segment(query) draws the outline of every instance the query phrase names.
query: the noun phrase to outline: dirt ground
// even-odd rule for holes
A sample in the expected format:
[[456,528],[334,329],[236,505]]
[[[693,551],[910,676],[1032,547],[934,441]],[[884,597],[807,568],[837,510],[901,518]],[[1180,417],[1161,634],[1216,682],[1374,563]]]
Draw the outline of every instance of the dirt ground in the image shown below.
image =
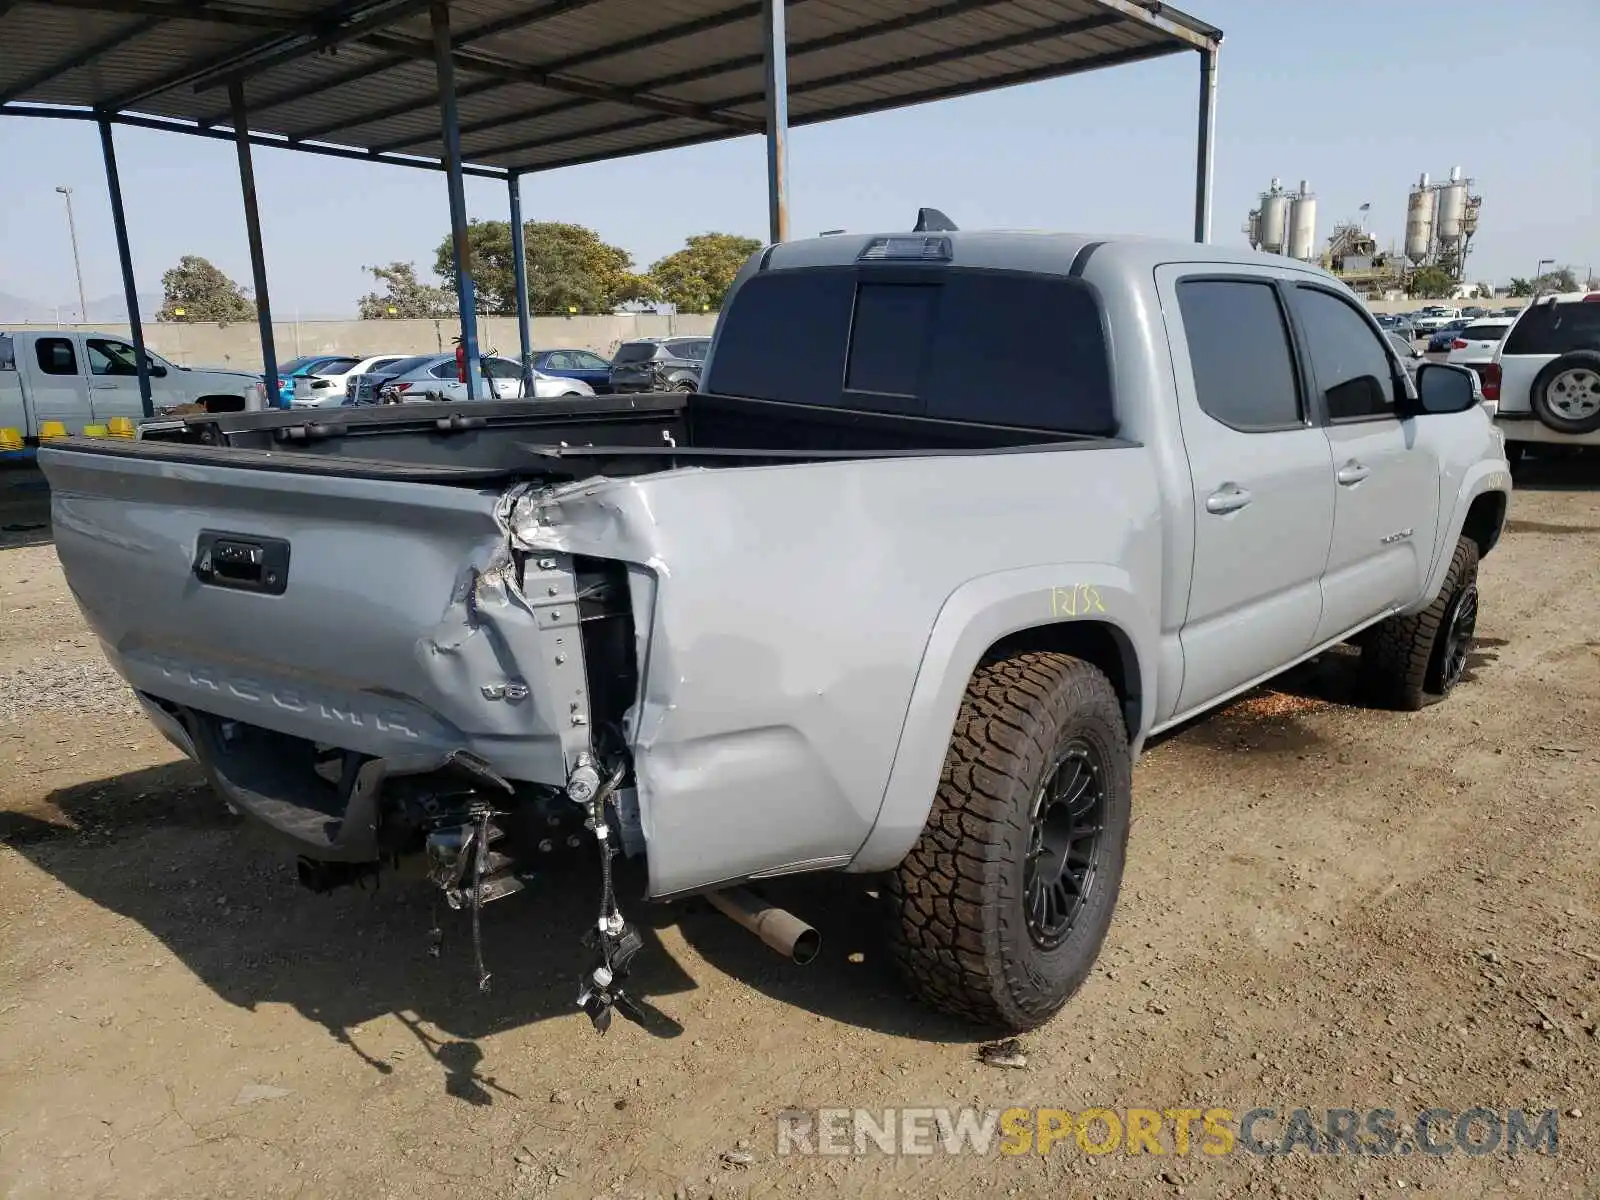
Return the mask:
[[[980,1033],[926,1012],[902,993],[879,950],[864,881],[838,877],[797,881],[775,893],[824,933],[823,957],[798,969],[708,909],[631,910],[650,925],[636,983],[656,1013],[647,1029],[619,1021],[602,1040],[575,1008],[576,938],[596,903],[589,874],[553,875],[484,914],[492,991],[476,993],[466,921],[447,913],[442,957],[428,956],[429,897],[416,885],[315,896],[297,887],[290,861],[231,820],[187,765],[136,715],[79,618],[38,517],[43,499],[12,487],[0,552],[0,1184],[5,1197],[625,1197],[817,1194],[963,1196],[1600,1196],[1600,464],[1563,461],[1532,472],[1514,498],[1511,531],[1482,569],[1483,613],[1470,678],[1447,703],[1411,716],[1349,706],[1349,659],[1335,654],[1156,745],[1138,767],[1129,875],[1108,944],[1091,980],[1052,1025],[1023,1039],[1025,1070],[979,1062]],[[1156,1107],[1559,1109],[1558,1154],[1422,1157],[1085,1154],[1068,1141],[1048,1155],[779,1157],[773,1115],[794,1106]]]

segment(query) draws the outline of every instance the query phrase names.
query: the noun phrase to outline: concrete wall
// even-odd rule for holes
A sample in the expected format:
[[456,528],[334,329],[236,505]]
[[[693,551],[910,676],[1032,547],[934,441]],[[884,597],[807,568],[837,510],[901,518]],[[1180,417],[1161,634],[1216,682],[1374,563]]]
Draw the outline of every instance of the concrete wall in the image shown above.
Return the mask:
[[[392,353],[420,354],[450,351],[458,328],[452,320],[408,320],[275,322],[275,349],[280,362],[302,355],[321,353],[377,354]],[[609,357],[621,342],[639,337],[708,334],[714,329],[716,314],[628,314],[601,316],[544,317],[533,319],[534,348],[584,348]],[[250,322],[220,327],[214,323],[149,323],[144,326],[145,343],[154,351],[180,365],[223,367],[255,371],[263,369],[258,327]],[[515,358],[519,351],[519,337],[514,317],[486,317],[479,320],[480,347]],[[126,324],[97,324],[80,328],[127,339],[131,336]],[[59,326],[0,324],[0,330],[37,330]]]

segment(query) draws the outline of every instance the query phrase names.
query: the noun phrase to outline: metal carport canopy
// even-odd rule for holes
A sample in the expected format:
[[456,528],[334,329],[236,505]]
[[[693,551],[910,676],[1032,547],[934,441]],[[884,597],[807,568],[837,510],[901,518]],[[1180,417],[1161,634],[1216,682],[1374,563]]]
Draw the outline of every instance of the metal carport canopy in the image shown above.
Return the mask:
[[[771,239],[786,237],[785,129],[1191,51],[1200,55],[1195,231],[1201,241],[1209,235],[1214,83],[1222,31],[1156,0],[530,0],[91,0],[0,0],[0,114],[98,120],[112,174],[111,124],[138,125],[236,141],[245,177],[250,145],[270,145],[341,157],[447,170],[452,178],[452,222],[465,228],[458,184],[463,173],[508,179],[513,192],[523,174],[747,135],[767,135]],[[474,344],[470,302],[463,305],[463,339]],[[262,279],[259,239],[252,237],[252,261]]]

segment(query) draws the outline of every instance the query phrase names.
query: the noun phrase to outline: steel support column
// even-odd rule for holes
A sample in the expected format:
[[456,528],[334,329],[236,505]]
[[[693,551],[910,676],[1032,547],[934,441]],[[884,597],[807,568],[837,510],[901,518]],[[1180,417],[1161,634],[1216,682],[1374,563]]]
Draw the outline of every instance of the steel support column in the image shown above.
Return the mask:
[[107,184],[111,207],[131,339],[135,349],[142,413],[146,419],[154,416],[148,359],[144,339],[120,183],[110,120],[102,118],[98,123]]
[[257,308],[268,405],[279,404],[279,386],[269,294],[253,169],[251,144],[248,137],[246,108],[242,83],[236,82],[229,85],[230,106],[243,200],[251,264],[255,303]]
[[460,127],[455,84],[448,0],[432,0],[430,13],[445,161],[452,239],[452,253],[461,332],[460,337],[466,356],[466,397],[470,402],[485,394],[480,385],[481,365],[478,344],[473,283],[470,274],[470,252],[460,142]]
[[1195,241],[1200,244],[1210,240],[1212,217],[1212,191],[1214,160],[1214,132],[1217,74],[1217,50],[1200,50],[1200,80],[1195,201]]
[[788,127],[787,49],[784,0],[763,0],[763,29],[765,76],[765,114],[769,223],[769,240],[773,243],[786,241],[789,233],[787,149]]
[[520,194],[520,174],[513,171],[508,178],[509,208],[516,304],[524,394],[530,397],[533,393],[532,364],[533,350],[531,334],[531,301],[529,296],[525,239]]

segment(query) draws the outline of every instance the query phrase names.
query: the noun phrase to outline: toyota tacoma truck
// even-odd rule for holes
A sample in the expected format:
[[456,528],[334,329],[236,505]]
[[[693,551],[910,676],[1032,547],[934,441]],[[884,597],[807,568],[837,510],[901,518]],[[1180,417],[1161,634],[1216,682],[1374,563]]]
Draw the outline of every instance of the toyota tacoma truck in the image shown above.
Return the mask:
[[759,897],[763,879],[824,870],[877,875],[892,954],[913,991],[943,1010],[1013,1032],[1040,1026],[1080,987],[1107,933],[1125,864],[1134,761],[1148,739],[1341,642],[1354,641],[1372,700],[1406,711],[1448,694],[1461,678],[1478,612],[1477,567],[1501,536],[1511,487],[1508,465],[1470,370],[1430,362],[1409,374],[1364,306],[1328,273],[1272,255],[1152,240],[961,230],[937,226],[909,234],[835,235],[765,247],[739,273],[714,334],[700,391],[520,404],[484,403],[193,417],[134,442],[70,440],[43,451],[61,564],[85,616],[153,722],[201,766],[225,801],[295,845],[304,882],[325,888],[403,861],[416,863],[459,909],[515,893],[546,854],[598,845],[603,894],[578,999],[602,1031],[614,1008],[630,1016],[624,970],[641,942],[613,894],[613,855],[642,858],[648,900],[707,899],[797,959],[816,952],[816,933]]

